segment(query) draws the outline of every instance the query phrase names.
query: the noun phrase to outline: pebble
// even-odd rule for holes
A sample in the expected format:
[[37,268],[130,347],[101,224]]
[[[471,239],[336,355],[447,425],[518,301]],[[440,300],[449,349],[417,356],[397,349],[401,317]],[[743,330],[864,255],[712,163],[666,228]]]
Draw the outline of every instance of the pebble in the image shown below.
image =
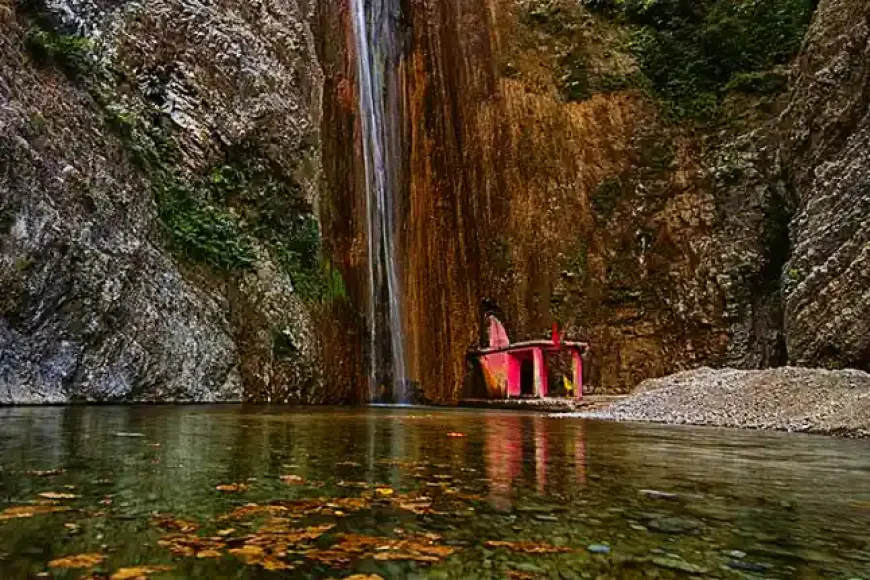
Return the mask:
[[765,572],[771,568],[770,565],[754,563],[740,560],[731,560],[726,563],[727,568],[728,567],[735,570],[750,572],[756,572],[760,573]]
[[649,521],[648,528],[654,531],[665,533],[680,534],[692,533],[700,529],[701,525],[698,521],[685,518],[673,517],[669,517]]
[[534,574],[541,574],[546,573],[544,569],[534,564],[526,562],[512,563],[511,566],[512,568],[519,571]]
[[652,563],[659,567],[693,574],[706,574],[709,569],[692,564],[684,561],[671,558],[661,557],[652,557]]
[[732,550],[727,554],[731,557],[737,559],[742,559],[746,557],[746,553],[740,550]]
[[591,544],[587,546],[587,550],[592,553],[599,554],[605,554],[610,553],[611,549],[609,546],[602,544]]

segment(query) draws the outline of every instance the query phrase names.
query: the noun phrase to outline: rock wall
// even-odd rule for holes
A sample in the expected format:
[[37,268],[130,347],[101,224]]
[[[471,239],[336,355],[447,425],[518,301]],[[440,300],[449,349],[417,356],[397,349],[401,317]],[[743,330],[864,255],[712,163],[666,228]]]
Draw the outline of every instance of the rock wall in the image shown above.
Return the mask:
[[790,225],[792,253],[783,273],[785,292],[785,330],[789,359],[796,364],[870,369],[870,197],[870,26],[870,3],[864,0],[822,0],[802,54],[795,64],[795,75],[789,108],[782,118],[783,139],[782,156],[793,188],[795,213]]
[[175,0],[142,3],[93,0],[0,1],[0,299],[0,403],[88,401],[214,401],[241,400],[315,402],[346,400],[353,390],[347,382],[325,390],[324,352],[337,358],[330,368],[340,374],[343,348],[326,345],[330,332],[317,332],[340,313],[341,280],[319,262],[317,216],[321,183],[320,117],[322,77],[311,26],[314,16],[307,2],[285,1],[195,3]]
[[[743,22],[731,12],[732,3],[705,3],[709,18],[686,30],[666,28],[679,3],[579,3],[556,0],[490,0],[484,3],[408,0],[402,25],[408,29],[406,57],[403,63],[406,167],[402,214],[403,279],[410,372],[431,400],[456,401],[469,391],[466,350],[479,339],[482,308],[499,310],[513,339],[542,338],[557,320],[572,338],[593,342],[590,383],[601,390],[626,391],[645,379],[703,365],[756,368],[786,364],[866,365],[866,234],[857,224],[869,215],[861,179],[866,163],[860,156],[866,111],[863,58],[866,2],[821,2],[802,53],[791,69],[813,10],[811,1],[791,0],[752,5],[757,12]],[[340,251],[364,295],[364,261],[359,165],[347,154],[327,172],[339,200],[333,223],[341,224]],[[326,142],[358,141],[351,53],[343,53],[328,70]],[[648,67],[664,54],[636,52],[656,31],[662,25],[665,37],[700,34],[724,53],[673,54],[657,71]],[[724,76],[691,78],[678,69],[698,65],[687,58],[697,58],[706,69],[723,60],[738,62]],[[816,194],[824,182],[849,195]],[[828,116],[820,138],[813,127]],[[628,5],[640,6],[638,13],[619,12]]]

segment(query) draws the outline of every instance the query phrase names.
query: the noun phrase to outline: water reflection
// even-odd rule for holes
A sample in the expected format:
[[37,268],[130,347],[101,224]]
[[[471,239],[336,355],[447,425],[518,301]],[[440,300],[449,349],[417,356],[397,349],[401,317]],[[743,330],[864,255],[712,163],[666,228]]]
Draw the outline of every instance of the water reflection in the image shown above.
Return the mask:
[[[33,501],[37,493],[69,487],[82,497],[70,503],[83,514],[105,512],[81,524],[82,533],[70,536],[56,516],[0,522],[0,578],[27,578],[44,570],[45,562],[59,554],[94,550],[107,543],[116,561],[168,560],[156,542],[160,535],[146,523],[151,512],[169,513],[206,522],[244,503],[326,496],[347,497],[361,492],[350,484],[388,485],[399,493],[411,492],[446,498],[469,498],[466,516],[413,514],[378,508],[343,518],[343,528],[381,536],[399,528],[438,532],[466,549],[440,566],[448,576],[467,578],[489,556],[479,548],[484,539],[559,541],[585,550],[551,563],[560,566],[599,566],[603,577],[632,577],[625,561],[645,571],[659,550],[702,565],[717,577],[734,549],[745,554],[771,577],[858,577],[870,565],[870,541],[865,531],[870,522],[870,443],[826,438],[561,420],[533,414],[412,409],[293,409],[229,407],[88,407],[0,409],[0,509]],[[175,563],[184,575],[257,577],[257,573],[231,559],[217,563]],[[584,547],[591,542],[608,544],[619,557],[590,560]],[[247,482],[251,488],[243,495],[221,494],[214,489],[218,483]],[[311,486],[287,486],[279,478],[288,472],[304,478]],[[63,475],[34,477],[33,470],[64,469]],[[331,577],[331,571],[317,569],[310,574]],[[396,576],[399,569],[388,568],[385,576]]]
[[[525,486],[532,482],[538,494],[543,494],[547,492],[551,466],[557,477],[568,474],[572,475],[570,482],[577,491],[586,485],[586,442],[583,422],[574,424],[568,433],[560,433],[551,439],[550,432],[560,426],[554,420],[540,415],[494,415],[486,418],[486,443],[485,456],[490,489],[489,497],[493,506],[503,510],[512,507],[518,480]],[[570,464],[564,465],[563,460]]]

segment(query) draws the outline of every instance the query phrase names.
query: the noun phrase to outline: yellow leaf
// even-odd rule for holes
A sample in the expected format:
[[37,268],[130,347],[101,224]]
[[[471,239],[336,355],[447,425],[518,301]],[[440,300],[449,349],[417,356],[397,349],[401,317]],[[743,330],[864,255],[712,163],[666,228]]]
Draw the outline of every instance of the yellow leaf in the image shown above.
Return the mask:
[[224,555],[220,551],[212,549],[207,549],[196,552],[196,557],[201,559],[210,558],[220,558]]
[[96,553],[87,553],[56,559],[49,562],[48,566],[54,568],[90,568],[96,566],[106,558],[104,555]]
[[110,580],[132,580],[147,579],[152,574],[156,574],[173,570],[172,566],[156,565],[154,566],[149,566],[122,568],[111,575]]
[[230,484],[222,484],[218,485],[215,489],[219,491],[228,492],[243,492],[248,490],[249,486],[244,483],[234,483]]
[[390,496],[394,494],[394,490],[390,488],[386,487],[388,488],[377,488],[376,491],[377,494],[382,497],[386,497]]
[[263,548],[253,545],[248,545],[246,544],[240,548],[230,549],[229,553],[242,558],[255,558],[263,556],[264,552]]
[[572,548],[555,546],[543,543],[525,542],[495,541],[485,541],[484,546],[492,548],[505,548],[513,552],[531,554],[550,554],[570,552],[574,550]]
[[43,492],[38,494],[41,497],[48,499],[78,499],[79,496],[75,494],[60,492]]
[[66,506],[42,505],[31,505],[29,506],[15,506],[7,508],[0,513],[0,520],[5,520],[19,518],[28,518],[35,515],[68,511],[71,509]]

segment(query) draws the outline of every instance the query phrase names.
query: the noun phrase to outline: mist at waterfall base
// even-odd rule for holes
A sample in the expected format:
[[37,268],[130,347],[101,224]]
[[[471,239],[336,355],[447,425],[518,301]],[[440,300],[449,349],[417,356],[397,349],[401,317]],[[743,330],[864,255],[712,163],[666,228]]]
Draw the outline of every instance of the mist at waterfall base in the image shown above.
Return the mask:
[[395,202],[402,172],[398,68],[401,54],[397,22],[401,13],[398,0],[351,0],[357,64],[359,102],[365,166],[369,279],[368,321],[369,325],[369,343],[370,401],[403,404],[411,402],[406,367],[399,268],[396,239]]

